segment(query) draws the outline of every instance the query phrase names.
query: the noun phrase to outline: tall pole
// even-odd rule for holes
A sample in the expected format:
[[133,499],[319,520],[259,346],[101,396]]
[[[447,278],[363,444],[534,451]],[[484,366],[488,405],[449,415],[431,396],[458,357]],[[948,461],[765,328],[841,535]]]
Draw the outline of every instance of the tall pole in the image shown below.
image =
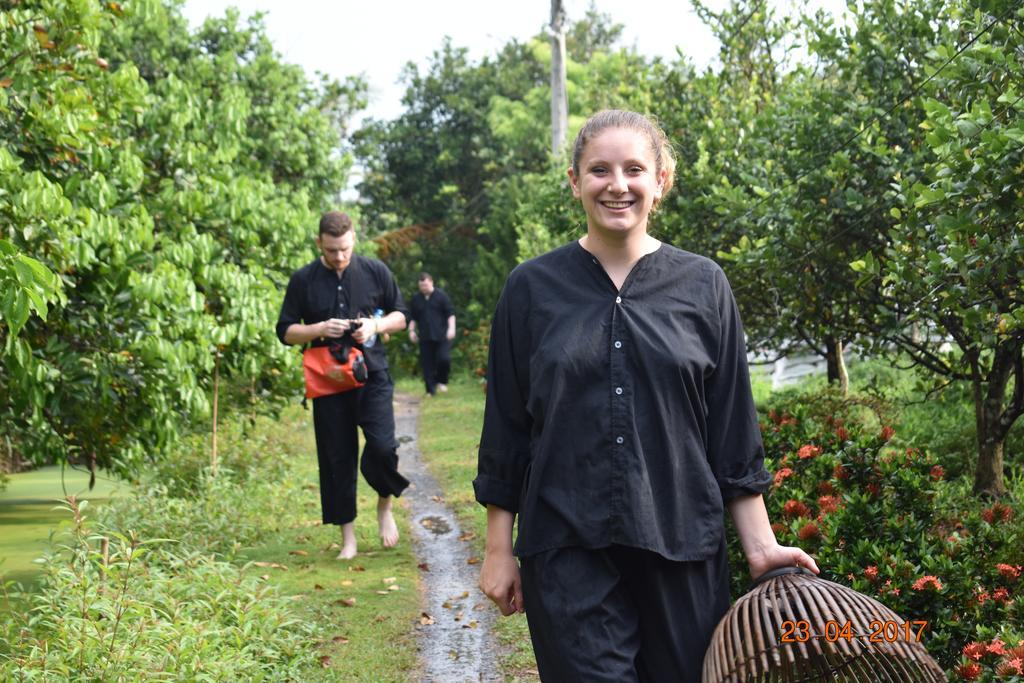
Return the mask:
[[552,43],[551,100],[551,109],[552,153],[557,157],[561,152],[565,141],[567,130],[568,107],[566,81],[565,13],[561,0],[551,0],[551,17],[549,31]]

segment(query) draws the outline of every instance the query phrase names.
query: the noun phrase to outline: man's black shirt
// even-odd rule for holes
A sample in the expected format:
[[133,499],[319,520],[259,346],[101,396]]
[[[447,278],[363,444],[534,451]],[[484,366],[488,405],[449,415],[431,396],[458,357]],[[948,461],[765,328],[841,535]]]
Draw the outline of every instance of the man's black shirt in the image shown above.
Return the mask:
[[418,327],[417,332],[419,338],[425,341],[441,341],[446,339],[448,318],[454,314],[454,310],[451,300],[444,291],[436,287],[428,298],[420,292],[415,293],[410,302],[411,319],[415,321]]
[[725,275],[713,261],[664,244],[638,261],[618,291],[597,259],[575,242],[517,266],[507,279],[494,316],[489,353],[487,397],[475,489],[477,501],[519,513],[516,555],[527,556],[552,548],[572,546],[599,548],[615,544],[651,550],[671,560],[704,560],[715,553],[724,533],[724,500],[765,491],[772,480],[763,465],[763,447],[750,387],[741,322]]
[[[278,337],[285,344],[285,333],[290,325],[297,323],[312,324],[332,318],[351,319],[363,317],[372,317],[375,309],[381,309],[384,315],[396,310],[401,311],[408,319],[408,313],[402,295],[389,269],[379,261],[354,254],[339,278],[336,272],[326,267],[319,258],[294,272],[289,281],[276,328]],[[387,369],[388,364],[383,342],[378,337],[377,344],[363,350],[369,370]],[[327,340],[318,339],[312,342],[313,347],[324,344]]]

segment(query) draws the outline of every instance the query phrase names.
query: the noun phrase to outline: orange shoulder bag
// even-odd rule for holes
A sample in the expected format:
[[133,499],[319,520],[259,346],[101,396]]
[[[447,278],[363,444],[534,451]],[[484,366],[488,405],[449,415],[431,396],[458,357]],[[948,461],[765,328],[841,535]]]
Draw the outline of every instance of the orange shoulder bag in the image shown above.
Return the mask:
[[303,366],[306,389],[305,398],[315,398],[345,392],[364,386],[368,377],[368,373],[363,352],[350,341],[332,341],[329,345],[307,348],[303,353]]

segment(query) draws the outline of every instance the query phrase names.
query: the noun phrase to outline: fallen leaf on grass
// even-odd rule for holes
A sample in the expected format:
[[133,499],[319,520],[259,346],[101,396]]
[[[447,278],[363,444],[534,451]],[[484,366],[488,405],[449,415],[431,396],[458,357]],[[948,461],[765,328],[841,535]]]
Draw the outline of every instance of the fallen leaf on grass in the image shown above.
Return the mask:
[[356,597],[346,598],[335,600],[333,604],[341,605],[347,607],[353,607],[356,603]]
[[293,550],[289,551],[289,555],[300,556],[308,556],[309,553],[305,550],[297,549],[299,550]]
[[270,577],[269,574],[264,574],[259,576],[260,579],[265,581],[269,580]]
[[340,635],[332,638],[332,642],[339,644],[349,644],[349,638]]
[[479,557],[471,557],[467,560],[467,564],[473,565],[477,564],[481,561]]
[[476,533],[467,531],[460,535],[458,540],[463,541],[467,541],[471,540],[476,537]]
[[354,584],[353,580],[349,580],[348,579],[341,581],[341,585],[344,586],[350,586]]
[[320,665],[324,668],[329,668],[331,665],[331,657],[324,655],[319,658]]
[[349,565],[348,567],[348,571],[355,572],[364,572],[366,568],[360,565]]
[[400,586],[396,584],[392,584],[388,586],[388,590],[391,591],[396,591],[401,590]]
[[425,571],[429,571],[429,567],[428,563],[424,562],[417,565],[420,570]]
[[379,590],[375,592],[379,595],[388,595],[390,591],[386,590]]
[[252,562],[254,566],[264,568],[274,568],[283,570],[287,572],[287,567],[278,563],[261,561]]
[[382,583],[386,584],[392,584],[396,582],[396,577],[387,577],[382,579]]
[[433,625],[435,622],[434,618],[427,613],[423,611],[420,618],[420,625]]
[[314,590],[324,590],[324,588],[322,585],[318,584],[314,584]]
[[322,526],[322,521],[318,519],[313,519],[311,520],[305,520],[300,522],[295,526],[307,527]]
[[387,616],[378,614],[374,619],[373,621],[376,623],[381,623],[387,620]]

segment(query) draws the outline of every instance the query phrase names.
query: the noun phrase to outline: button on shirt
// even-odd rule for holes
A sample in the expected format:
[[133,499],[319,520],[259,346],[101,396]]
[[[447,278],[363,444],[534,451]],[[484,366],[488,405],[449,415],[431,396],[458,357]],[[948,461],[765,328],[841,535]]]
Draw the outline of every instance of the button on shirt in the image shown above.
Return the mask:
[[674,561],[703,560],[714,554],[724,534],[724,501],[765,491],[772,480],[763,464],[763,448],[750,386],[740,317],[725,275],[713,261],[665,244],[639,260],[618,291],[600,264],[577,241],[517,266],[508,278],[496,308],[490,342],[486,407],[475,484],[476,500],[518,513],[519,523],[515,552],[519,557],[569,545],[596,549],[616,544],[650,550]]
[[[404,301],[392,274],[384,263],[354,254],[339,278],[336,272],[326,267],[319,258],[294,272],[290,278],[276,327],[278,338],[285,344],[284,336],[289,326],[296,323],[315,324],[331,318],[350,319],[372,316],[374,310],[379,308],[386,314],[396,310],[409,317]],[[388,365],[384,342],[378,339],[378,343],[362,350],[369,370],[387,369]],[[324,345],[329,340],[317,339],[312,342],[312,346]]]

